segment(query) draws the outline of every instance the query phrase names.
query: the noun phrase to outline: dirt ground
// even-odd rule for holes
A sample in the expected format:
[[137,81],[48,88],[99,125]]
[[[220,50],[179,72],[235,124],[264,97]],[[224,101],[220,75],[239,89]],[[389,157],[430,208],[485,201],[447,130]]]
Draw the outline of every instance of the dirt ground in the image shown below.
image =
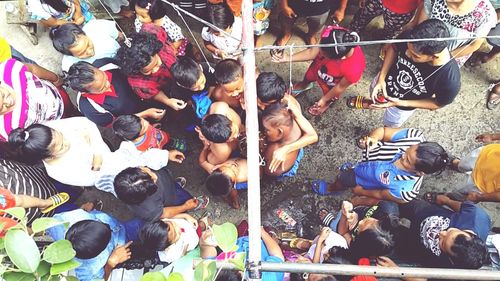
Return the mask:
[[[279,182],[263,180],[261,186],[261,195],[262,221],[281,228],[285,226],[274,213],[280,208],[287,210],[295,220],[304,223],[307,237],[315,233],[309,226],[314,227],[318,225],[317,212],[321,207],[337,210],[341,201],[350,198],[350,192],[345,192],[342,196],[324,197],[311,193],[310,182],[315,179],[334,180],[340,164],[348,161],[353,163],[361,158],[361,151],[353,144],[356,138],[382,125],[382,111],[352,110],[345,107],[345,97],[359,94],[367,95],[368,85],[380,68],[382,62],[378,57],[380,46],[367,46],[363,47],[367,60],[367,67],[362,79],[359,83],[349,88],[342,99],[321,116],[313,117],[305,113],[319,134],[319,143],[307,147],[297,176]],[[422,129],[429,140],[440,142],[452,155],[461,156],[480,145],[473,140],[479,133],[500,131],[500,111],[490,111],[485,108],[485,98],[489,84],[500,78],[500,65],[498,59],[475,69],[462,68],[462,88],[454,103],[442,109],[435,111],[418,110],[404,126]],[[35,46],[31,44],[18,26],[5,24],[3,1],[0,3],[0,35],[4,36],[17,49],[43,66],[59,73],[61,57],[53,48],[46,29],[39,27],[39,44]],[[197,160],[201,145],[195,135],[172,131],[172,136],[186,136],[190,149],[186,160],[182,165],[168,164],[170,168],[176,176],[185,176],[188,180],[187,189],[194,195],[206,194],[204,183],[206,175],[198,165]],[[241,210],[230,209],[221,199],[212,197],[208,210],[212,212],[216,224],[228,221],[236,223],[247,217],[247,192],[239,192],[242,203]],[[450,171],[445,171],[439,175],[426,176],[422,187],[421,194],[427,191],[450,191],[459,187],[466,181],[466,175]],[[100,197],[105,203],[104,210],[122,219],[130,218],[130,214],[122,203],[111,195],[92,189],[84,192],[82,200]],[[257,53],[256,60],[261,71],[276,71],[287,81],[289,80],[289,65],[271,63],[269,51]],[[316,86],[313,90],[297,99],[305,109],[320,97],[320,88]],[[363,40],[380,37],[381,20],[377,19],[361,36]],[[301,80],[309,63],[294,63],[292,70],[292,81],[297,82]],[[483,204],[496,226],[500,226],[499,214],[500,204]],[[262,37],[264,45],[272,44],[280,28],[273,28]],[[199,34],[202,25],[188,19],[189,24],[195,34]],[[296,32],[289,44],[304,44]],[[343,24],[350,21],[355,7],[351,6]],[[307,28],[305,22],[298,20],[297,28],[303,30]],[[182,27],[186,28],[176,14],[171,17]]]

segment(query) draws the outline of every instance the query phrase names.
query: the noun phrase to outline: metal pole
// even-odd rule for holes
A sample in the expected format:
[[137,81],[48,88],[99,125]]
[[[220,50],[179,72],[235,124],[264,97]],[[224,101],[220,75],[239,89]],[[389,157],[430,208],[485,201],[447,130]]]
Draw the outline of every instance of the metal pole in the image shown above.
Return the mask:
[[[354,265],[326,264],[298,263],[278,263],[262,262],[261,267],[261,271],[272,272],[282,272],[301,273],[305,272],[312,273],[319,273],[337,275],[367,275],[379,277],[394,278],[417,278],[436,279],[459,280],[500,280],[500,271],[496,270],[477,270],[455,269],[431,268],[391,267],[362,266]],[[225,262],[217,261],[217,268],[235,269],[235,265]],[[195,259],[193,262],[193,267],[199,263],[202,259]]]
[[247,269],[249,280],[261,280],[260,266],[261,256],[261,239],[260,230],[261,224],[260,191],[259,140],[259,132],[258,123],[255,69],[254,37],[253,20],[253,0],[244,0],[242,4],[242,12],[243,32],[242,36],[243,48],[243,64],[245,85],[244,89],[246,109],[247,160],[248,162],[248,213],[249,235],[249,251],[248,256]]

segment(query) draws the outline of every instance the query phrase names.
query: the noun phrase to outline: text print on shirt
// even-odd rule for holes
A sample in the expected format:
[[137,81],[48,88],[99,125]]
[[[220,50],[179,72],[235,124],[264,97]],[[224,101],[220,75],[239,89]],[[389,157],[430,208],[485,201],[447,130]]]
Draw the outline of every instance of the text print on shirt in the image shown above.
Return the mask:
[[387,79],[388,90],[393,93],[396,98],[403,98],[406,94],[410,92],[418,96],[422,94],[427,94],[427,89],[425,86],[424,79],[419,69],[409,60],[402,56],[398,56],[397,62],[396,66],[399,71],[397,73],[397,78],[390,74]]

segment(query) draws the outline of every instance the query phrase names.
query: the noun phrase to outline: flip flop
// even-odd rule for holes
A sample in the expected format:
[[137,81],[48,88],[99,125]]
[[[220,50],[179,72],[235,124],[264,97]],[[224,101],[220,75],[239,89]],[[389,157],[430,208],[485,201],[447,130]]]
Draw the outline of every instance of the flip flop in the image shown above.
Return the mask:
[[180,187],[183,188],[186,186],[187,182],[186,178],[184,177],[177,177],[175,180],[176,183],[179,184]]
[[192,210],[195,211],[202,209],[205,209],[209,203],[210,200],[209,199],[207,196],[203,195],[204,196],[199,196],[194,199],[198,200],[198,205]]
[[[498,87],[498,84],[491,84],[490,87],[491,88],[487,96],[487,101],[486,105],[487,109],[492,110],[496,109],[500,104],[500,93],[497,93],[495,90],[496,87]],[[493,102],[492,97],[497,95],[496,102]]]
[[174,138],[170,138],[169,142],[165,145],[165,148],[168,150],[177,150],[183,153],[185,153],[188,151],[186,139]]
[[320,218],[321,222],[322,225],[328,227],[330,226],[331,222],[335,219],[335,215],[331,212],[329,211],[325,208],[321,208],[319,212],[318,213],[318,217],[320,217],[320,215],[321,212],[327,212],[327,213],[323,218],[323,219]]
[[329,195],[333,195],[337,192],[328,192],[328,184],[326,181],[322,180],[315,180],[314,182],[313,180],[311,187],[312,191],[318,194],[324,196]]
[[68,194],[64,192],[60,192],[62,193],[58,193],[48,198],[52,200],[52,205],[42,210],[41,209],[41,213],[45,214],[50,212],[51,211],[67,202],[70,198],[69,194]]
[[292,89],[291,91],[291,95],[295,97],[296,97],[305,92],[311,90],[314,86],[314,82],[310,82],[305,88],[301,89]]
[[[270,54],[271,56],[276,55],[282,56],[285,50],[284,48],[282,49],[272,49],[270,50]],[[288,41],[284,43],[286,44],[281,45],[278,45],[277,43],[280,39],[281,38],[277,38],[273,44],[273,46],[286,46],[290,39],[286,40]]]
[[[294,238],[290,241],[289,246],[292,248],[298,249],[300,250],[307,251],[310,247],[312,245],[313,241],[307,239],[301,238]],[[307,247],[304,246],[305,242],[306,243],[310,245]]]

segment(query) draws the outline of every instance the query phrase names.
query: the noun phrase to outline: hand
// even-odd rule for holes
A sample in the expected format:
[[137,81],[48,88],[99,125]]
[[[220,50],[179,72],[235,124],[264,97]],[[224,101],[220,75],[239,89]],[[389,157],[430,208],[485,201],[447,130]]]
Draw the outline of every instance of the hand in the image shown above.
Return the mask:
[[289,18],[296,18],[297,16],[297,15],[292,8],[288,6],[284,6],[283,8],[282,6],[282,11],[285,16]]
[[272,61],[276,63],[288,62],[289,60],[289,56],[283,52],[280,54],[276,52],[272,54]]
[[385,98],[389,98],[388,97],[386,89],[386,85],[385,81],[378,81],[377,83],[370,94],[370,96],[374,104],[378,103],[377,102],[376,99],[380,92],[381,93],[382,93]]
[[73,23],[75,23],[77,25],[82,25],[84,23],[85,19],[81,14],[78,18],[76,15],[76,13],[73,19]]
[[167,101],[167,105],[173,109],[177,111],[184,109],[186,107],[187,103],[181,100],[173,98],[171,98]]
[[200,243],[199,241],[200,246],[208,246],[217,247],[218,245],[213,235],[213,233],[211,229],[206,229],[208,230],[203,231],[200,238]]
[[102,165],[103,159],[101,154],[95,154],[93,155],[92,168],[90,168],[94,171],[99,171]]
[[286,145],[277,149],[273,152],[273,157],[269,166],[269,170],[272,174],[273,173],[281,166],[281,170],[285,170],[285,166],[284,168],[286,158],[289,152],[288,148]]
[[168,156],[169,161],[172,161],[180,164],[185,160],[185,156],[182,152],[175,150],[170,150]]
[[477,142],[488,143],[493,142],[494,140],[491,134],[481,134],[477,136],[476,139]]
[[343,22],[341,21],[343,20],[345,15],[345,11],[339,9],[335,11],[332,15],[333,20],[337,23]]
[[167,110],[155,108],[150,108],[146,110],[145,109],[144,115],[145,117],[150,118],[157,121],[161,120],[165,115]]
[[332,230],[328,227],[323,227],[320,233],[318,240],[318,245],[321,245],[326,239],[331,232]]
[[359,146],[366,150],[366,147],[369,151],[370,150],[377,146],[378,141],[377,139],[367,136],[365,136],[359,140]]
[[192,198],[188,200],[183,204],[188,210],[191,210],[197,207],[198,205],[198,200],[196,198]]
[[126,261],[131,258],[131,253],[129,247],[132,243],[134,241],[130,241],[124,245],[115,247],[107,261],[107,263],[110,267],[115,268],[117,265]]
[[57,87],[59,88],[60,87],[63,85],[63,79],[59,76],[57,74],[57,80],[53,81],[52,84]]
[[377,266],[386,267],[398,267],[396,263],[389,258],[384,256],[381,256],[377,258]]
[[400,99],[391,97],[386,97],[386,100],[389,102],[383,103],[374,103],[369,106],[372,109],[383,109],[395,106],[403,106],[401,105],[402,101]]
[[466,198],[466,200],[476,203],[480,202],[480,193],[476,192],[468,192]]
[[354,228],[358,220],[358,218],[357,213],[354,212],[352,203],[347,201],[343,201],[342,206],[342,215],[344,215],[346,219],[348,225],[348,229],[351,230]]
[[365,6],[366,0],[359,0],[358,2],[359,8],[364,8]]

